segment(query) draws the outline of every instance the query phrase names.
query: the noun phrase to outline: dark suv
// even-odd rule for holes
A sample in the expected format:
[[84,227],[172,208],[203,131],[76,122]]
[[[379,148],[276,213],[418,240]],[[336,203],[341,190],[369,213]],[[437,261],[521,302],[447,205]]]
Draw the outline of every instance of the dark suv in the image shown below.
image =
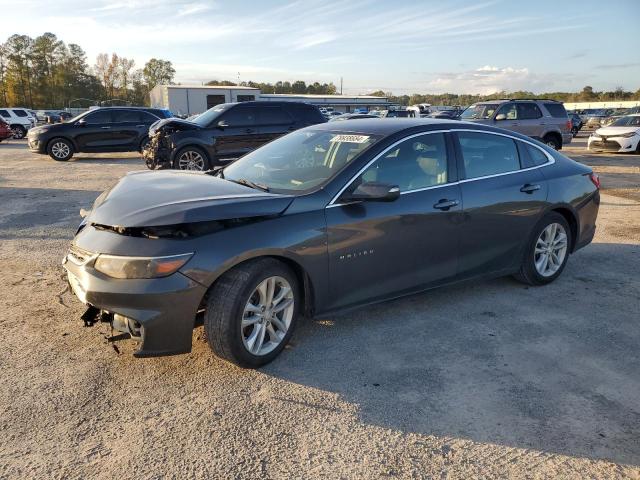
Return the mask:
[[572,137],[572,124],[562,103],[554,100],[542,99],[502,99],[498,100],[479,102],[468,107],[460,116],[460,120],[481,123],[517,132],[539,140],[556,150],[560,150],[562,146],[571,143]]
[[69,160],[76,152],[98,153],[111,152],[142,151],[148,140],[148,131],[150,126],[159,120],[170,116],[170,112],[162,109],[126,107],[106,107],[89,110],[65,123],[46,125],[30,129],[28,135],[28,144],[32,152],[50,155],[54,160],[63,161]]
[[248,102],[221,104],[211,108],[191,121],[171,119],[161,121],[153,125],[149,131],[150,142],[143,152],[143,156],[149,169],[172,168],[187,170],[206,170],[238,158],[278,137],[303,127],[326,122],[325,118],[316,106],[298,102],[284,102],[252,101]]

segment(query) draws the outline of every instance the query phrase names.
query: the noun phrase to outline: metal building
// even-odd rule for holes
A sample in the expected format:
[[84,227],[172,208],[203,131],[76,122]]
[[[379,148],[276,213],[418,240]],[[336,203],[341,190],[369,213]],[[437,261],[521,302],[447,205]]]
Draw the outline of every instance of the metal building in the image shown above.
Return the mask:
[[189,115],[201,113],[218,104],[223,103],[258,100],[267,101],[298,101],[332,109],[339,112],[352,112],[356,109],[386,109],[391,105],[386,97],[381,97],[362,95],[323,95],[301,94],[262,94],[260,90],[256,88],[237,86],[193,86],[171,85],[158,85],[151,90],[150,94],[151,106],[155,108],[167,108],[177,115]]

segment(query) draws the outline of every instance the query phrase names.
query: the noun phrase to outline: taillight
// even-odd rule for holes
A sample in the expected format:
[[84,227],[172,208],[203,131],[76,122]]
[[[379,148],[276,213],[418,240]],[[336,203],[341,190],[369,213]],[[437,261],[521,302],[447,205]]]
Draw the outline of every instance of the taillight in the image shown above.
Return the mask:
[[572,121],[570,120],[569,119],[566,123],[566,127],[568,131],[571,131],[572,129]]
[[601,185],[600,180],[598,175],[592,172],[592,173],[589,174],[589,177],[591,181],[595,186],[598,189],[602,188],[601,187]]

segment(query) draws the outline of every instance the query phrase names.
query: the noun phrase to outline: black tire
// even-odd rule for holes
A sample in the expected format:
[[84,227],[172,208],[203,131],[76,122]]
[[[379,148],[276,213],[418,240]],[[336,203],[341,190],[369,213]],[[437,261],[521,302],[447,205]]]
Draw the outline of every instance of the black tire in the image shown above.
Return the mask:
[[[174,168],[177,169],[188,170],[205,171],[210,169],[211,167],[210,161],[205,151],[197,146],[188,146],[184,147],[177,152],[174,158]],[[183,155],[188,155],[190,152],[193,156],[198,155],[202,158],[202,169],[191,168],[181,168],[180,164],[180,160]]]
[[[514,276],[517,280],[523,283],[534,286],[544,285],[552,282],[561,275],[567,263],[569,256],[573,239],[571,230],[569,225],[565,218],[560,214],[556,212],[550,212],[541,219],[534,229],[530,239],[528,240],[522,264],[518,272]],[[538,239],[543,231],[552,223],[557,223],[563,226],[567,236],[567,250],[563,260],[558,270],[552,276],[543,276],[537,270],[535,264],[535,250]]]
[[[244,368],[257,368],[270,362],[284,349],[294,331],[300,309],[301,298],[299,285],[295,274],[286,265],[279,261],[271,258],[264,258],[244,263],[230,270],[221,276],[214,284],[208,294],[204,322],[205,333],[210,347],[217,356]],[[245,347],[241,323],[245,305],[259,284],[266,279],[273,276],[280,276],[287,280],[293,292],[294,306],[293,316],[286,334],[278,346],[268,354],[258,356],[253,354]]]
[[141,141],[138,150],[141,154],[146,147],[147,147],[150,142],[150,141],[149,137],[145,136]]
[[21,139],[25,137],[27,133],[27,131],[24,126],[18,125],[11,125],[10,129],[12,130],[14,139]]
[[544,143],[552,148],[556,149],[554,150],[558,150],[561,148],[562,144],[561,145],[561,140],[558,139],[557,135],[549,134],[548,134],[543,137],[543,143]]
[[68,161],[72,157],[74,152],[73,145],[70,141],[63,138],[55,138],[48,142],[47,148],[47,152],[51,158],[57,161]]
[[572,132],[572,136],[575,138],[578,134],[579,130],[577,127],[573,127],[571,131]]

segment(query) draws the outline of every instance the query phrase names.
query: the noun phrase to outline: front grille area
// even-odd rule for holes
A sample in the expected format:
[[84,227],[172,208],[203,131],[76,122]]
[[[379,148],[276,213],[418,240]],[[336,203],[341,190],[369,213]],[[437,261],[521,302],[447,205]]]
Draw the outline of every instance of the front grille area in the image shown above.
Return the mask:
[[596,149],[606,151],[617,151],[622,147],[618,142],[611,140],[606,141],[592,141],[590,145],[592,149]]

